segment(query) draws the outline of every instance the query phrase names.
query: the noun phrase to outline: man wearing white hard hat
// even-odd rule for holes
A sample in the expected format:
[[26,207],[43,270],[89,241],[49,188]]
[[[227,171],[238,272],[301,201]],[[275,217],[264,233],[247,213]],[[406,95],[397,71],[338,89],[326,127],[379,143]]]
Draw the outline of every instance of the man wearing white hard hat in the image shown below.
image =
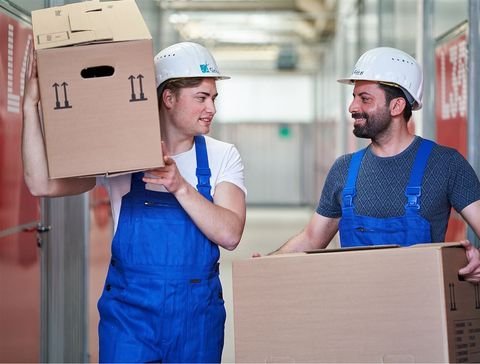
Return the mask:
[[[217,96],[216,81],[229,78],[220,73],[213,57],[205,47],[195,43],[183,42],[171,46],[158,53],[154,59],[155,65],[164,160],[165,166],[154,170],[105,178],[101,181],[109,192],[115,228],[112,246],[112,258],[103,292],[98,304],[100,316],[99,337],[101,362],[220,362],[224,340],[225,311],[219,274],[219,247],[232,251],[239,244],[244,229],[246,210],[243,165],[236,146],[207,137],[216,111],[215,102]],[[95,178],[76,178],[49,180],[38,112],[39,95],[35,67],[33,63],[33,71],[28,81],[24,101],[24,119],[23,148],[25,179],[30,190],[37,196],[62,196],[84,192],[94,187],[97,182]]]
[[[359,58],[350,76],[337,81],[353,85],[353,99],[349,107],[353,120],[353,132],[357,137],[370,139],[371,143],[365,148],[357,152],[339,157],[329,171],[316,211],[304,230],[281,246],[274,254],[325,248],[338,231],[341,247],[347,247],[392,244],[406,246],[421,243],[444,242],[450,212],[453,207],[480,237],[480,183],[474,170],[459,152],[409,133],[407,125],[413,111],[422,108],[423,76],[421,68],[414,58],[397,48],[379,47],[366,52]],[[458,272],[471,282],[480,282],[480,253],[469,241],[463,241],[469,263]]]

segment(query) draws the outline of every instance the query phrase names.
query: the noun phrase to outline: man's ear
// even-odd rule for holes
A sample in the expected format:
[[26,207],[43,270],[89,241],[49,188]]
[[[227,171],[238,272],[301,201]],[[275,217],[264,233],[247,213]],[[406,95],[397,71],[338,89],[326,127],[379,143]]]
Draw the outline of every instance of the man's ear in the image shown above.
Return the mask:
[[175,100],[175,94],[169,89],[164,89],[162,93],[162,100],[164,104],[168,109],[172,107]]
[[390,101],[390,113],[392,117],[395,117],[403,114],[404,110],[406,106],[406,100],[402,97],[398,97],[393,99]]

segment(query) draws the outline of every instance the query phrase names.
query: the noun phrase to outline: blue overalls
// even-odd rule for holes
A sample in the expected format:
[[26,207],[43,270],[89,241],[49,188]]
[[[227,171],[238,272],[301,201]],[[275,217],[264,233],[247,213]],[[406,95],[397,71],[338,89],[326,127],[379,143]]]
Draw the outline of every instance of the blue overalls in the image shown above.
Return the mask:
[[366,148],[354,153],[350,163],[346,182],[342,194],[342,217],[339,223],[339,227],[341,246],[346,247],[393,244],[403,246],[408,246],[414,244],[431,242],[430,223],[419,214],[422,179],[429,155],[434,145],[432,141],[423,139],[416,156],[405,192],[407,199],[404,216],[385,218],[379,218],[357,215],[355,213],[354,198],[356,194],[356,180]]
[[[100,345],[100,362],[220,362],[224,339],[225,310],[218,268],[219,248],[200,231],[175,198],[173,194],[147,190],[142,179],[143,173],[134,173],[132,177],[130,192],[123,197],[117,230],[112,243],[112,258],[103,293],[98,304],[100,315],[99,333]],[[197,189],[206,198],[211,201],[210,171],[204,136],[197,136],[195,140],[197,163],[196,173],[198,182]]]

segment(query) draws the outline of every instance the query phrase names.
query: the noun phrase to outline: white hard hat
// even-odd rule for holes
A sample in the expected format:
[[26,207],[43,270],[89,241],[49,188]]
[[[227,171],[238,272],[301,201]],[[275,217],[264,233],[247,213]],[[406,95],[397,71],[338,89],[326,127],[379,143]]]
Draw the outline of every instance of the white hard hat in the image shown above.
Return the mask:
[[157,87],[167,80],[175,78],[210,77],[218,79],[226,79],[231,78],[221,74],[215,61],[211,53],[203,46],[199,44],[191,42],[181,42],[170,46],[160,51],[154,58],[156,74],[156,85]]
[[341,83],[353,84],[357,80],[373,81],[398,86],[406,93],[406,97],[411,101],[413,110],[417,110],[422,107],[423,85],[423,73],[421,68],[417,61],[408,54],[398,49],[387,47],[378,47],[365,52],[357,61],[350,77],[337,80]]

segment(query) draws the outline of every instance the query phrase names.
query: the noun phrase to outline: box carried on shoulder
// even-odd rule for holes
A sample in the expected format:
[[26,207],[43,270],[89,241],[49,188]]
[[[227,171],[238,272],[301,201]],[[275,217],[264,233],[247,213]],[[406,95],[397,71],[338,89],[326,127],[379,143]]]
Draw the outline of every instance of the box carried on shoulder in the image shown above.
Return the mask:
[[44,134],[50,178],[99,175],[108,175],[155,168],[163,165],[158,107],[156,91],[152,41],[151,36],[134,0],[114,1],[87,1],[33,11],[32,20],[40,90]]

